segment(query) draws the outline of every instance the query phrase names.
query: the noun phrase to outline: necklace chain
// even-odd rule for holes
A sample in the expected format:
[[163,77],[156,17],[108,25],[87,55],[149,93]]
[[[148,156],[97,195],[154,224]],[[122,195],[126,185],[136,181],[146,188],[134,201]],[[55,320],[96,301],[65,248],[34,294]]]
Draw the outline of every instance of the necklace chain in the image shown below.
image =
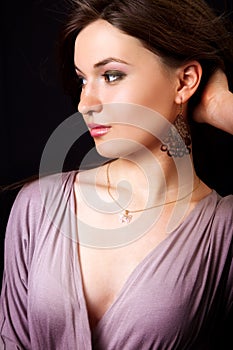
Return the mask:
[[199,187],[201,182],[199,178],[198,184],[194,187],[194,188],[192,191],[178,199],[166,202],[161,204],[157,204],[153,206],[149,207],[143,209],[129,210],[123,207],[114,197],[111,192],[110,172],[109,174],[109,172],[111,163],[110,161],[107,165],[106,173],[107,177],[107,190],[109,195],[112,199],[118,206],[119,208],[123,210],[123,214],[121,214],[120,219],[121,222],[125,222],[129,223],[131,221],[132,217],[133,216],[128,214],[131,214],[141,212],[148,210],[149,210],[174,203],[181,201],[185,199],[189,196]]

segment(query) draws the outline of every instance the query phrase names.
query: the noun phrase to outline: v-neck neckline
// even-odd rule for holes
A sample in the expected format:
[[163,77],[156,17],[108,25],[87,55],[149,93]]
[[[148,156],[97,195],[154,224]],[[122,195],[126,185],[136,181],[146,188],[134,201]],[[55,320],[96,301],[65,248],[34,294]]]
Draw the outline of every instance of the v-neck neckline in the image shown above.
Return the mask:
[[[167,241],[171,240],[175,234],[182,230],[183,225],[184,226],[191,216],[195,214],[200,206],[210,197],[217,193],[213,189],[208,195],[198,202],[183,221],[171,232],[154,248],[138,263],[129,275],[120,290],[113,302],[103,314],[93,329],[91,329],[89,320],[87,304],[84,291],[84,287],[79,256],[77,242],[73,243],[74,250],[73,255],[75,269],[78,273],[78,278],[74,275],[75,284],[78,285],[81,295],[78,297],[80,301],[80,306],[85,314],[85,322],[90,334],[90,341],[93,336],[105,322],[105,320],[109,318],[116,308],[116,305],[120,303],[125,294],[130,287],[137,279],[140,275],[142,268],[152,257],[157,251],[161,250],[164,245],[167,244]],[[75,192],[74,187],[75,175],[73,179],[72,192],[72,196],[73,204],[75,207]],[[77,236],[78,238],[78,228],[76,224]]]

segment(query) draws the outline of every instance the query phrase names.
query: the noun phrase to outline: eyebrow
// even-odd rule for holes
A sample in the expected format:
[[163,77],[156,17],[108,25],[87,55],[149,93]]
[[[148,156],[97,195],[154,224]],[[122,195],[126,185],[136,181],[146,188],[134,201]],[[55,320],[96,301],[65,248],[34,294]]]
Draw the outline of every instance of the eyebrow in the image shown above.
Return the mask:
[[109,63],[114,62],[121,63],[129,65],[130,64],[125,61],[117,58],[110,57],[108,58],[107,58],[99,62],[94,65],[94,68],[99,68],[97,67],[103,66]]
[[[107,58],[98,62],[95,65],[94,63],[94,68],[98,68],[108,64],[108,63],[115,62],[124,64],[129,65],[129,63],[123,60],[116,58],[112,57],[108,57],[110,58]],[[75,69],[82,73],[84,73],[78,68],[75,64]]]

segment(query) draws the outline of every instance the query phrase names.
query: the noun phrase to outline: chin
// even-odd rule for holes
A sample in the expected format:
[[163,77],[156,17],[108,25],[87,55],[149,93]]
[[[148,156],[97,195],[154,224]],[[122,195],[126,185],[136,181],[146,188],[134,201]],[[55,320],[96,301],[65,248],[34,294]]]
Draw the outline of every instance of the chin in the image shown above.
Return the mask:
[[99,154],[103,157],[110,158],[126,158],[130,156],[131,154],[135,154],[144,148],[146,148],[144,146],[137,142],[132,140],[119,139],[115,139],[110,141],[100,143],[96,143],[96,149]]

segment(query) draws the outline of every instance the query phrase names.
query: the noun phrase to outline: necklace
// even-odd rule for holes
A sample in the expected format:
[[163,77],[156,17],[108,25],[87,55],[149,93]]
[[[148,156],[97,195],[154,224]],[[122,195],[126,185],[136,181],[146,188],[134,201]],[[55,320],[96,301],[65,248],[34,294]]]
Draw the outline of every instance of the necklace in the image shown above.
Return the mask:
[[178,199],[160,204],[159,204],[149,207],[143,209],[129,210],[123,207],[114,197],[111,192],[111,186],[109,170],[110,168],[111,162],[107,164],[106,174],[107,176],[107,190],[109,195],[122,211],[119,215],[119,221],[122,223],[130,223],[133,217],[133,215],[132,214],[149,210],[163,206],[181,201],[185,199],[189,196],[199,187],[201,182],[199,178],[198,184],[197,184],[192,191]]

